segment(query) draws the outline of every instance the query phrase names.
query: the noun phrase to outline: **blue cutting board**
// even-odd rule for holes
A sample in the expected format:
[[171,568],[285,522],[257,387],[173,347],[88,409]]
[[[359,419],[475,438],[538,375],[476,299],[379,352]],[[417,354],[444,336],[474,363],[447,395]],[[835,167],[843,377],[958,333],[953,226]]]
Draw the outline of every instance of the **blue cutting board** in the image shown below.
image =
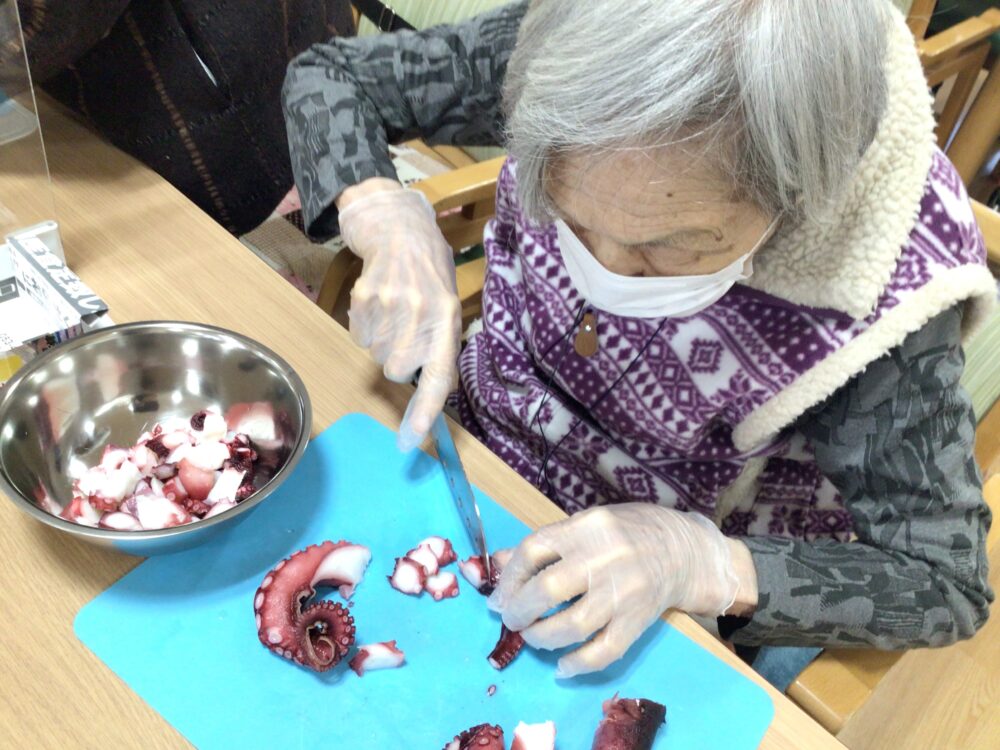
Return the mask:
[[[472,554],[438,463],[421,451],[399,454],[393,433],[367,416],[353,413],[338,421],[310,444],[297,468],[277,493],[216,541],[187,552],[148,559],[83,608],[74,622],[77,636],[136,692],[196,746],[205,750],[337,747],[369,750],[438,750],[459,731],[483,721],[502,725],[509,739],[517,722],[556,721],[559,750],[586,750],[601,714],[601,702],[613,694],[654,699],[667,707],[667,722],[656,739],[657,750],[706,748],[756,748],[773,717],[773,705],[766,692],[664,622],[653,627],[622,661],[600,674],[559,682],[552,677],[557,654],[524,651],[504,672],[496,672],[486,661],[499,632],[499,620],[462,578],[460,596],[441,602],[399,594],[386,581],[395,560],[423,537],[437,533],[451,538],[461,558]],[[278,560],[311,543],[344,538],[372,547],[373,559],[353,601],[359,643],[396,639],[408,657],[404,668],[370,672],[360,679],[343,664],[322,676],[273,655],[258,642],[251,600],[262,578]],[[477,493],[491,548],[515,545],[529,529],[483,494]]]

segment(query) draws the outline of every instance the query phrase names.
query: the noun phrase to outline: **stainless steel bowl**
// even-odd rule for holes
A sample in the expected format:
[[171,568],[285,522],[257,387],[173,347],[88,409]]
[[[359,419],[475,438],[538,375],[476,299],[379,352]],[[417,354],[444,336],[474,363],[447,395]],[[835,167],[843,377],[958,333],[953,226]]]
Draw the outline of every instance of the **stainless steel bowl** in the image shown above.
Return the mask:
[[[42,522],[81,539],[130,554],[144,556],[177,551],[198,545],[227,529],[264,501],[295,467],[305,449],[311,429],[311,404],[303,382],[283,359],[252,339],[223,329],[194,323],[153,321],[121,325],[99,330],[56,346],[25,366],[0,392],[0,488],[21,509]],[[281,434],[280,445],[265,456],[255,480],[256,492],[232,509],[209,519],[162,530],[120,531],[92,528],[63,520],[44,507],[64,506],[72,497],[72,480],[82,468],[97,464],[106,444],[130,445],[153,423],[170,416],[189,417],[199,410],[213,408],[224,412],[231,404],[259,401],[273,404]]]

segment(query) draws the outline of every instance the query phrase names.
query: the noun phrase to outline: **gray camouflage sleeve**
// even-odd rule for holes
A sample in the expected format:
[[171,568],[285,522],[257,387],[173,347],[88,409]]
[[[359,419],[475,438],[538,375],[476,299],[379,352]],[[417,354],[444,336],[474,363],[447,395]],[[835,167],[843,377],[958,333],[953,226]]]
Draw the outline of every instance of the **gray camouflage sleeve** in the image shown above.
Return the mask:
[[819,466],[839,490],[855,522],[856,542],[805,542],[773,537],[744,537],[756,564],[760,593],[759,605],[748,624],[733,633],[735,643],[801,646],[903,648],[945,645],[970,636],[985,622],[993,596],[987,578],[986,536],[991,522],[973,452],[975,422],[969,398],[958,382],[965,364],[959,334],[961,316],[958,308],[943,312],[835,394],[832,399],[799,424],[813,445]]
[[283,90],[283,103],[293,171],[301,199],[308,234],[322,239],[337,232],[337,215],[333,201],[345,188],[375,176],[396,178],[387,144],[418,136],[430,142],[463,145],[494,145],[500,143],[502,134],[501,90],[505,71],[528,2],[522,2],[502,7],[459,24],[440,26],[417,32],[404,31],[363,38],[337,38],[310,48],[290,63]]

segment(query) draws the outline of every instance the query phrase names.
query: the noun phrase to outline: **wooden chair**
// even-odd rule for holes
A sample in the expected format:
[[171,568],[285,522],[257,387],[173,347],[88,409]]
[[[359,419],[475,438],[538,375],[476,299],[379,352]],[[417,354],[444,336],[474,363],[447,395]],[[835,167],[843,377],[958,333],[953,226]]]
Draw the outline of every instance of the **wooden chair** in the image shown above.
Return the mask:
[[[465,155],[470,163],[448,172],[414,183],[412,187],[424,193],[438,214],[438,224],[445,238],[453,248],[458,249],[481,243],[485,225],[494,214],[496,183],[504,158],[500,157],[484,162],[475,162]],[[361,272],[362,262],[351,253],[344,251],[338,253],[328,270],[322,284],[317,302],[319,306],[344,326],[348,326],[347,313],[350,303],[350,291]],[[456,259],[456,270],[458,294],[462,304],[463,328],[480,315],[482,290],[485,276],[485,258],[481,257],[467,261],[459,255]],[[447,150],[443,153],[461,161],[462,156]],[[422,145],[415,148],[430,148]]]
[[[990,38],[1000,30],[1000,8],[992,8],[978,16],[963,21],[942,32],[926,38],[924,34],[935,2],[931,0],[916,0],[908,18],[909,26],[914,33],[921,62],[929,85],[935,87],[955,77],[938,120],[936,131],[939,146],[946,152],[967,185],[975,177],[1000,135],[1000,55],[993,60],[986,79],[972,103],[968,101],[991,52]],[[968,111],[956,133],[956,125],[968,105]]]
[[925,36],[938,0],[914,0],[907,15],[907,24],[911,32],[916,40],[922,40]]

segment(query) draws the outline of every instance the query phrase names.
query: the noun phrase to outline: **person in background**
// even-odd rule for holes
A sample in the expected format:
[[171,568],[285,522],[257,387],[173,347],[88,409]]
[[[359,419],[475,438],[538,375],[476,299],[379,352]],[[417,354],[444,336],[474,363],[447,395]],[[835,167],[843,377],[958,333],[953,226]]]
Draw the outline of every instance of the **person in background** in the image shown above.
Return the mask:
[[[973,454],[974,415],[962,387],[962,339],[990,312],[997,290],[962,182],[934,141],[931,102],[909,31],[887,0],[537,0],[515,3],[457,26],[316,45],[290,66],[284,96],[293,165],[309,231],[321,236],[336,230],[365,265],[352,294],[351,332],[394,380],[406,381],[421,367],[420,382],[399,430],[402,448],[419,444],[460,373],[454,403],[465,426],[571,516],[529,535],[515,550],[489,603],[534,648],[563,650],[557,674],[566,677],[602,669],[619,658],[670,607],[699,616],[742,648],[760,648],[753,665],[783,689],[822,647],[908,648],[945,645],[974,634],[990,612],[985,541],[990,520]],[[487,228],[482,326],[461,352],[453,257],[423,196],[396,183],[385,145],[411,136],[458,144],[504,143],[511,155],[498,180],[496,215]]]
[[279,94],[288,61],[315,42],[355,33],[349,0],[259,0],[230,4],[207,0],[17,0],[32,79],[60,101],[78,112],[100,135],[154,169],[233,234],[241,234],[257,226],[274,210],[293,184]]

